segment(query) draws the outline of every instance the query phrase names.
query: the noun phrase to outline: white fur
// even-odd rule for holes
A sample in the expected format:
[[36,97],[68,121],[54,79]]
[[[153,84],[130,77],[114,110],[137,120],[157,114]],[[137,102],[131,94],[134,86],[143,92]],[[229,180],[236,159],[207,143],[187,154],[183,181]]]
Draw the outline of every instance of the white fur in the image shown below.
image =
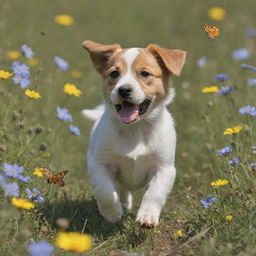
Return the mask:
[[118,88],[124,85],[129,85],[129,87],[133,89],[132,96],[134,104],[139,104],[145,100],[145,96],[137,80],[133,76],[131,68],[134,61],[138,55],[139,53],[139,49],[137,48],[130,48],[123,54],[123,58],[125,63],[127,67],[127,71],[119,80],[115,87],[112,91],[111,95],[111,99],[114,104],[120,104],[120,98],[118,94]]
[[[140,224],[150,227],[158,225],[161,210],[173,186],[175,178],[176,172],[174,164],[175,156],[176,137],[173,120],[167,109],[167,105],[172,100],[170,95],[162,104],[156,105],[152,103],[151,110],[146,113],[139,121],[128,125],[122,124],[116,115],[112,113],[110,108],[106,107],[101,107],[90,111],[86,110],[82,112],[90,119],[97,119],[91,132],[89,149],[87,153],[88,169],[90,179],[100,212],[105,219],[111,222],[119,221],[123,213],[122,204],[131,210],[132,205],[132,198],[131,191],[147,185],[147,189],[143,197],[136,219]],[[127,52],[125,59],[130,67],[136,57],[135,50],[133,49]],[[135,78],[132,77],[132,73],[128,70],[127,74],[118,80],[126,81],[137,86],[134,82]],[[95,118],[91,118],[93,113],[95,113]]]

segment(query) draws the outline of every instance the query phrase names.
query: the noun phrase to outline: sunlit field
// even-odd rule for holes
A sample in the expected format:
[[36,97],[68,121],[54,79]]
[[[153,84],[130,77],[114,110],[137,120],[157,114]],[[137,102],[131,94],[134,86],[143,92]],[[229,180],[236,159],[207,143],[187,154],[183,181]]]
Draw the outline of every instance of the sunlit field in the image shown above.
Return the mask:
[[[68,1],[0,0],[0,241],[0,255],[30,255],[34,256],[61,255],[186,255],[229,256],[238,255],[249,256],[256,255],[255,241],[256,229],[256,71],[256,3],[252,1],[213,1],[123,0],[84,0]],[[144,189],[135,192],[135,204],[133,210],[125,215],[118,224],[109,224],[100,215],[87,177],[86,156],[89,134],[92,124],[81,115],[83,108],[94,108],[101,100],[101,78],[94,69],[87,52],[82,47],[83,40],[91,40],[105,44],[119,43],[123,47],[145,47],[152,42],[168,49],[179,49],[187,51],[187,60],[180,77],[172,77],[172,85],[176,91],[175,101],[168,107],[175,120],[177,133],[177,146],[176,159],[177,177],[174,188],[162,212],[159,226],[153,229],[141,228],[135,221],[136,214]],[[205,22],[210,26],[218,26],[220,33],[211,38],[204,29]]]

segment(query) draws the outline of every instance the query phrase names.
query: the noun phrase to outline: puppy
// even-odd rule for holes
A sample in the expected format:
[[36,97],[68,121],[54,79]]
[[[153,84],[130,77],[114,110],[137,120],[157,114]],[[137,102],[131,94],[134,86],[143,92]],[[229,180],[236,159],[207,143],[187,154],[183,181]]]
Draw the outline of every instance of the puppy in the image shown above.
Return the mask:
[[103,92],[104,104],[99,106],[92,110],[83,110],[83,115],[95,122],[91,132],[89,149],[87,153],[88,169],[90,180],[100,213],[108,221],[114,223],[120,220],[123,213],[122,203],[129,211],[132,207],[132,196],[131,191],[146,185],[147,187],[137,214],[136,220],[141,226],[154,227],[158,224],[161,210],[173,186],[176,174],[175,157],[176,137],[173,120],[167,108],[174,95],[174,90],[170,88],[169,79],[171,75],[179,76],[185,62],[186,52],[179,50],[170,50],[151,44],[146,48],[134,48],[122,49],[119,44],[105,45],[90,41],[84,41],[83,46],[89,53],[95,68],[103,78]]

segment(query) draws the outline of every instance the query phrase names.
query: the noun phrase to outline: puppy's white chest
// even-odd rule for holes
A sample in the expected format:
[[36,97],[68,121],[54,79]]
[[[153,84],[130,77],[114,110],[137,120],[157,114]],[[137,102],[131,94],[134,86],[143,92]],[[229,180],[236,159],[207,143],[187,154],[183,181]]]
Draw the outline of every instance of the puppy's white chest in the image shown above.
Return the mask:
[[148,180],[147,180],[149,176],[150,176],[155,169],[155,161],[152,159],[155,159],[155,156],[150,154],[150,155],[140,155],[135,154],[135,150],[130,156],[128,155],[125,157],[121,156],[117,156],[115,160],[115,165],[117,169],[116,177],[119,182],[128,189],[132,190],[142,186],[146,184]]

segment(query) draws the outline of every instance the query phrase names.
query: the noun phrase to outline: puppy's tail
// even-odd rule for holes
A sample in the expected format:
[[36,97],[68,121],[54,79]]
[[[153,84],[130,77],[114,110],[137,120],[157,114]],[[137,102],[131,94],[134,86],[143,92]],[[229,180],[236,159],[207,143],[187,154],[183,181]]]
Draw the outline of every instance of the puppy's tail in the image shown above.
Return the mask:
[[92,109],[86,109],[82,110],[82,112],[83,116],[84,116],[88,119],[95,122],[96,121],[100,119],[103,113],[105,108],[103,104],[99,105],[96,108]]

